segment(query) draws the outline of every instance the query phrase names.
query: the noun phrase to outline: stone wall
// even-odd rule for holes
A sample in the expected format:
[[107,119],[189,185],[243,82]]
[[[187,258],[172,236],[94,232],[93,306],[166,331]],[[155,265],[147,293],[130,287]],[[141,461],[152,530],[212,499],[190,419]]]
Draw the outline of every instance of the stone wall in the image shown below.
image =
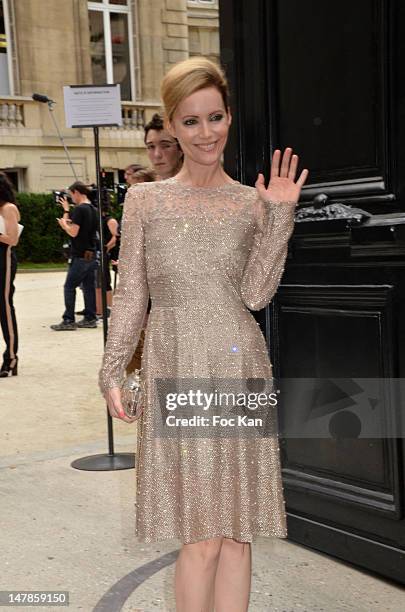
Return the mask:
[[[28,99],[35,92],[44,94],[56,101],[54,114],[74,162],[79,177],[86,181],[95,181],[95,170],[92,131],[66,128],[63,99],[63,85],[92,83],[89,34],[88,0],[8,0],[13,38],[10,42],[16,85],[13,100],[0,100],[0,109],[9,109],[10,118],[16,116],[17,120],[9,121],[6,116],[0,116],[0,169],[20,169],[24,178],[21,186],[24,190],[44,191],[69,184],[72,178],[71,170],[53,124],[46,104],[34,103]],[[131,9],[133,62],[136,98],[145,108],[145,121],[158,109],[160,98],[160,83],[167,70],[175,63],[195,54],[202,54],[215,59],[219,55],[218,30],[218,12],[216,4],[203,6],[186,0],[127,0]],[[143,140],[143,129],[101,130],[101,162],[104,169],[117,171],[134,162],[147,163]]]

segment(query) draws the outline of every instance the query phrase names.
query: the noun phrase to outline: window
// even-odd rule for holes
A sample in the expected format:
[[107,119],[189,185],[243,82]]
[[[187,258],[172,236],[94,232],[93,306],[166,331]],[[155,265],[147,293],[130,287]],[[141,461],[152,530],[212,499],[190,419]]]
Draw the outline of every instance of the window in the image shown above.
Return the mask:
[[90,47],[93,83],[98,84],[121,84],[121,99],[127,101],[133,100],[135,96],[133,80],[131,76],[133,72],[132,67],[131,31],[130,12],[128,0],[94,0],[88,3],[90,32]]
[[2,171],[6,174],[8,178],[11,182],[16,191],[22,191],[24,187],[24,179],[25,169],[21,168],[2,168]]
[[8,15],[7,8],[8,8],[6,0],[0,0],[0,94],[5,95],[9,95],[13,93],[12,83],[10,78],[11,72],[10,68],[11,66],[11,58],[9,44],[10,35],[8,25]]

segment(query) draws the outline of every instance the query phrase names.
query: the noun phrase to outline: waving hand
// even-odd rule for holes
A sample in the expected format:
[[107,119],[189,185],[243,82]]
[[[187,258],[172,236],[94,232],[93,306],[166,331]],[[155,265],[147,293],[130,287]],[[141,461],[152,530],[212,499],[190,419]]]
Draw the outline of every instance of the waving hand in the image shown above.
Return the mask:
[[307,179],[309,172],[307,169],[303,169],[297,181],[295,180],[299,158],[296,154],[292,155],[292,148],[286,148],[281,161],[281,151],[278,149],[274,151],[271,167],[271,174],[269,183],[266,189],[264,175],[259,174],[255,185],[259,195],[264,200],[283,202],[298,202],[300,195],[301,189]]

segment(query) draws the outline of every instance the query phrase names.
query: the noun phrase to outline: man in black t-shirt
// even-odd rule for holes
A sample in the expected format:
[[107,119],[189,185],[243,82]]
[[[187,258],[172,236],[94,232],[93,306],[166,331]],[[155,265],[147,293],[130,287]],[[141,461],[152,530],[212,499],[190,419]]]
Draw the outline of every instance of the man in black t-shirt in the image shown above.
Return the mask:
[[[98,265],[96,255],[97,231],[98,224],[97,213],[90,201],[90,190],[84,183],[77,181],[68,189],[75,207],[70,214],[69,204],[66,198],[60,198],[60,202],[63,208],[63,217],[57,220],[62,229],[71,237],[71,260],[64,288],[65,310],[62,323],[49,326],[55,331],[74,330],[78,328],[97,328],[95,288],[95,271]],[[75,310],[76,288],[82,285],[84,297],[85,308],[83,312],[84,316],[81,321],[75,323]]]

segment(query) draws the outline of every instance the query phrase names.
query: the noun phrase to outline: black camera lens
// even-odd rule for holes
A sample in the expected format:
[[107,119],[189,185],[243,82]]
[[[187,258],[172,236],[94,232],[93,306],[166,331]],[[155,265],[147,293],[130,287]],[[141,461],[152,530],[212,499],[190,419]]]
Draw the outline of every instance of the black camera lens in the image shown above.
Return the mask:
[[61,205],[60,198],[66,198],[69,205],[73,205],[72,199],[70,195],[67,191],[63,190],[53,190],[52,194],[54,203],[58,205]]

